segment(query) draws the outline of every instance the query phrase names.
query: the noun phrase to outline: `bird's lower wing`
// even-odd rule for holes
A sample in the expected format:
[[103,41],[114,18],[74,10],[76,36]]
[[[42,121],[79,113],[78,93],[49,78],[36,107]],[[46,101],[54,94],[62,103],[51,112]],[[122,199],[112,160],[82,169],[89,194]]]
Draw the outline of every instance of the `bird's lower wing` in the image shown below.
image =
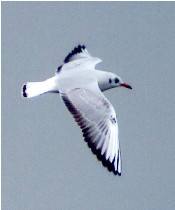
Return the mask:
[[105,97],[100,90],[96,81],[92,81],[94,82],[86,83],[84,86],[82,85],[69,89],[59,92],[66,106],[70,112],[81,129],[85,140],[92,151],[108,170],[113,172],[115,174],[121,175],[121,160],[119,143],[118,134],[118,127],[116,115],[114,109],[110,103]]

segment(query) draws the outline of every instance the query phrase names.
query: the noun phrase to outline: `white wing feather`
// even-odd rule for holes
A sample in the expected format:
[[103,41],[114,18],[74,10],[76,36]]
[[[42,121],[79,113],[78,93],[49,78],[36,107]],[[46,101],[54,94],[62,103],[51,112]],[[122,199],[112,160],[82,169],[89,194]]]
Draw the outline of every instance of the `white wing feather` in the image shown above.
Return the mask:
[[56,71],[56,74],[66,70],[71,70],[71,71],[76,69],[76,70],[80,68],[83,69],[95,69],[95,66],[102,61],[101,59],[96,57],[92,57],[83,44],[83,46],[79,45],[79,46],[74,48],[66,57],[64,60],[64,64],[58,67]]

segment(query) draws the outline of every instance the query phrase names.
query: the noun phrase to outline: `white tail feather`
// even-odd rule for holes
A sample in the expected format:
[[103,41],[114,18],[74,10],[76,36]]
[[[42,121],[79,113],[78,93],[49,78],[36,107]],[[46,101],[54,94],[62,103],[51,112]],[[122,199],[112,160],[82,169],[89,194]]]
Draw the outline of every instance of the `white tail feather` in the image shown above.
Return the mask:
[[29,98],[33,97],[49,92],[57,92],[58,94],[58,89],[57,89],[55,81],[55,77],[51,78],[45,81],[41,82],[29,82],[23,85],[22,90],[22,96],[25,97]]

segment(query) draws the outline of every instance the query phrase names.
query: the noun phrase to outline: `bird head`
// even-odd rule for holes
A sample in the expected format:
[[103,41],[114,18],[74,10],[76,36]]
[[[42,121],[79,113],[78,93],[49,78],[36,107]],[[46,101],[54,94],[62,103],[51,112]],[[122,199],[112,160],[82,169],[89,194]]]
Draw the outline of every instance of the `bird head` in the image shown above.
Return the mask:
[[128,84],[124,82],[123,81],[118,75],[112,73],[109,78],[109,82],[110,86],[114,88],[115,87],[120,87],[120,86],[130,89],[132,89],[132,87]]

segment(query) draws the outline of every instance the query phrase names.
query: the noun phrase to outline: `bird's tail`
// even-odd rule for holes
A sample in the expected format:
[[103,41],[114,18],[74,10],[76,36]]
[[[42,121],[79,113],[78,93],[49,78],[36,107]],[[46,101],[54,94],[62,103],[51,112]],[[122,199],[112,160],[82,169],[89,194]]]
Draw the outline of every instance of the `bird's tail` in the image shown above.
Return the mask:
[[49,92],[58,92],[55,81],[54,77],[47,80],[40,82],[28,82],[23,85],[21,93],[23,97],[29,98],[33,97]]

